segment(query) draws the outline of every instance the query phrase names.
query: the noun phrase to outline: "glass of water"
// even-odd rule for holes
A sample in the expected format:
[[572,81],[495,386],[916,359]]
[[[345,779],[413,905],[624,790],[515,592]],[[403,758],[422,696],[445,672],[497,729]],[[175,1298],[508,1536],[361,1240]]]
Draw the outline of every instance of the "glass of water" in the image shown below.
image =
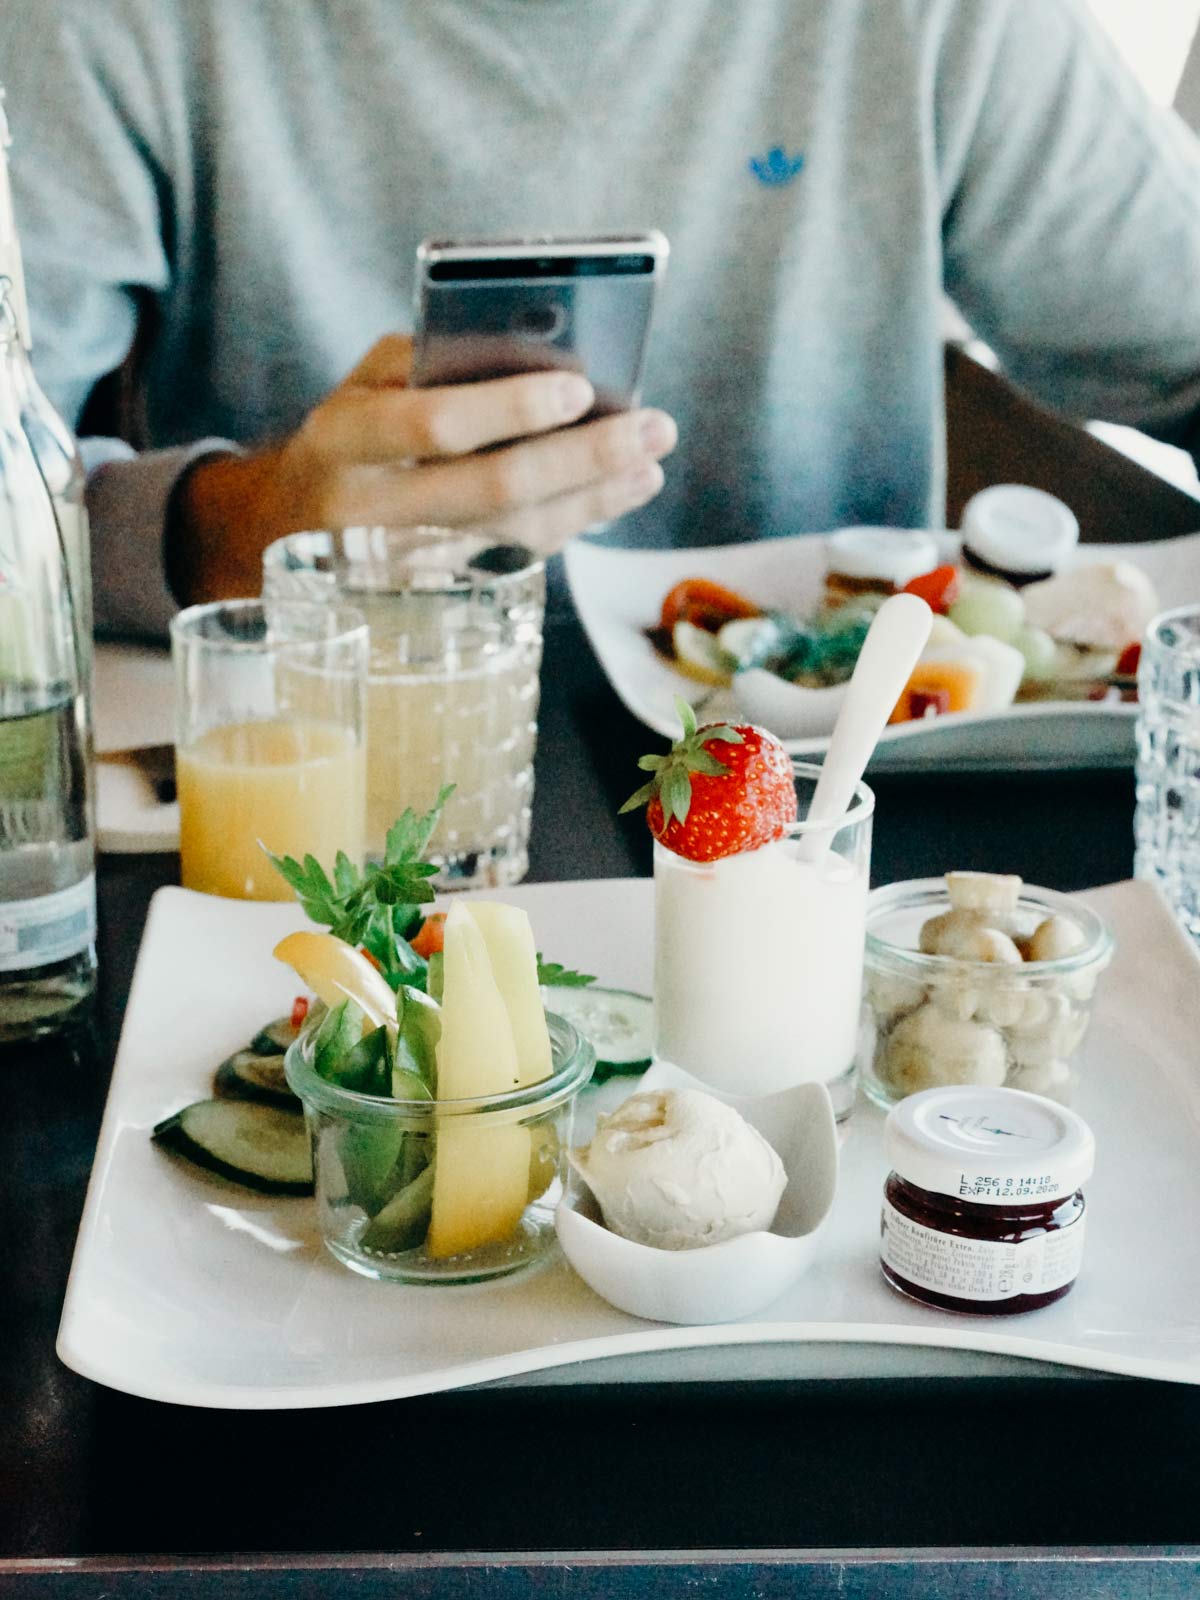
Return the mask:
[[1139,671],[1139,713],[1137,729],[1135,875],[1157,883],[1184,928],[1200,943],[1200,604],[1169,610],[1150,623],[1142,650]]
[[527,871],[545,591],[544,566],[522,546],[496,545],[479,536],[438,529],[361,529],[293,534],[271,545],[264,554],[263,598],[343,600],[366,615],[370,638],[366,704],[368,758],[367,854],[381,859],[389,826],[407,809],[429,810],[443,784],[455,785],[430,844],[429,857],[440,867],[437,888],[499,887],[519,881]]

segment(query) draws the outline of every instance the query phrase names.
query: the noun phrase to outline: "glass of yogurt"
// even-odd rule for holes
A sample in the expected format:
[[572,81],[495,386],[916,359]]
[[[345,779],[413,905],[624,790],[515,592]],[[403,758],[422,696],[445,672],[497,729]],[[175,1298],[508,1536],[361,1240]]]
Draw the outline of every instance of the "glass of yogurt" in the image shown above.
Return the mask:
[[720,1094],[759,1097],[811,1081],[827,1084],[839,1119],[848,1115],[853,1103],[855,1055],[860,1016],[874,794],[861,782],[842,818],[815,827],[806,821],[821,769],[816,765],[794,762],[798,817],[779,840],[705,864],[690,861],[657,843],[654,850],[655,912],[655,1058],[677,1066]]

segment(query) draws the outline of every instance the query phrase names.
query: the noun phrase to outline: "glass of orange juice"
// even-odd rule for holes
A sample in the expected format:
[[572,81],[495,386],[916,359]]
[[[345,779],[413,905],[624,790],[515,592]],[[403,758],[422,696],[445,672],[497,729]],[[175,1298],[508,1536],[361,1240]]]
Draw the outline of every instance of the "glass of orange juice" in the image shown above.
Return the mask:
[[330,863],[340,849],[358,866],[364,855],[366,804],[365,692],[369,632],[362,613],[349,606],[316,603],[235,600],[187,608],[172,621],[171,632],[176,678],[176,770],[180,817],[181,875],[186,888],[241,899],[286,900],[293,894],[263,850]]

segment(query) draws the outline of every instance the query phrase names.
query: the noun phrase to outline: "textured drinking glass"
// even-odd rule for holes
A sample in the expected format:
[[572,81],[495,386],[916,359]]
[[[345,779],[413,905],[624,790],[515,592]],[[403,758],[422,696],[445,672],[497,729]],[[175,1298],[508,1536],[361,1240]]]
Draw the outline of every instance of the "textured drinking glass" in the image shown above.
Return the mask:
[[1194,605],[1165,612],[1150,624],[1142,649],[1138,676],[1139,708],[1137,735],[1135,842],[1135,875],[1157,883],[1184,928],[1200,943],[1200,606]]
[[515,884],[527,872],[545,589],[544,566],[521,546],[488,544],[484,539],[436,529],[353,529],[336,536],[319,532],[294,534],[270,546],[264,556],[263,597],[347,600],[363,611],[369,623],[367,852],[381,858],[388,828],[409,806],[421,813],[433,804],[442,785],[455,785],[430,844],[429,857],[440,866],[439,889]]
[[366,769],[364,700],[368,637],[363,614],[341,605],[237,600],[190,608],[175,617],[171,629],[176,675],[176,760],[183,886],[228,897],[262,900],[291,900],[293,891],[273,867],[262,847],[301,859],[309,853],[329,869],[339,850],[360,866],[364,855]]
[[861,782],[843,817],[815,827],[806,820],[821,768],[794,762],[799,818],[778,841],[710,863],[694,863],[656,844],[654,854],[655,914],[655,1054],[723,1094],[755,1096],[770,1094],[805,1081],[827,1084],[837,1117],[844,1118],[852,1108],[862,985],[873,793]]

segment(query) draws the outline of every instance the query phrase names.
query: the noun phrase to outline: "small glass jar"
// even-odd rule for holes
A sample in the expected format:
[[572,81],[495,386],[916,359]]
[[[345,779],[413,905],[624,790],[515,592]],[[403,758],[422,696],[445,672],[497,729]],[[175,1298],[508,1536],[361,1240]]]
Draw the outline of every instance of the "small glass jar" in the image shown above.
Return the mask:
[[919,947],[923,924],[952,909],[946,882],[942,878],[903,881],[872,891],[867,907],[863,1017],[859,1038],[859,1078],[866,1095],[885,1109],[915,1092],[954,1084],[1018,1089],[1068,1103],[1076,1087],[1078,1056],[1090,1023],[1096,986],[1113,956],[1113,938],[1101,918],[1078,898],[1031,886],[1023,887],[1014,909],[999,919],[1005,931],[1024,949],[1040,924],[1054,918],[1071,931],[1071,951],[1052,959],[1026,959],[1014,965],[924,953]]
[[1080,1116],[1042,1097],[1015,1090],[956,1088],[922,1091],[892,1109],[885,1128],[885,1146],[892,1169],[885,1184],[881,1223],[881,1262],[884,1278],[903,1294],[936,1308],[978,1315],[1010,1315],[1038,1309],[1063,1297],[1074,1283],[1082,1260],[1085,1212],[1082,1188],[1094,1166],[1094,1139]]
[[939,564],[938,546],[930,534],[922,531],[868,527],[841,529],[826,539],[827,569],[825,577],[824,605],[831,610],[852,602],[878,601],[900,591],[914,578],[930,571]]
[[542,1259],[554,1244],[554,1211],[562,1190],[575,1101],[592,1074],[596,1058],[590,1045],[563,1019],[548,1014],[553,1070],[546,1080],[506,1094],[464,1100],[402,1100],[359,1093],[330,1082],[316,1072],[312,1059],[316,1028],[306,1028],[284,1057],[288,1082],[303,1104],[312,1144],[318,1225],[325,1245],[340,1262],[367,1277],[413,1283],[473,1282],[507,1274]]

